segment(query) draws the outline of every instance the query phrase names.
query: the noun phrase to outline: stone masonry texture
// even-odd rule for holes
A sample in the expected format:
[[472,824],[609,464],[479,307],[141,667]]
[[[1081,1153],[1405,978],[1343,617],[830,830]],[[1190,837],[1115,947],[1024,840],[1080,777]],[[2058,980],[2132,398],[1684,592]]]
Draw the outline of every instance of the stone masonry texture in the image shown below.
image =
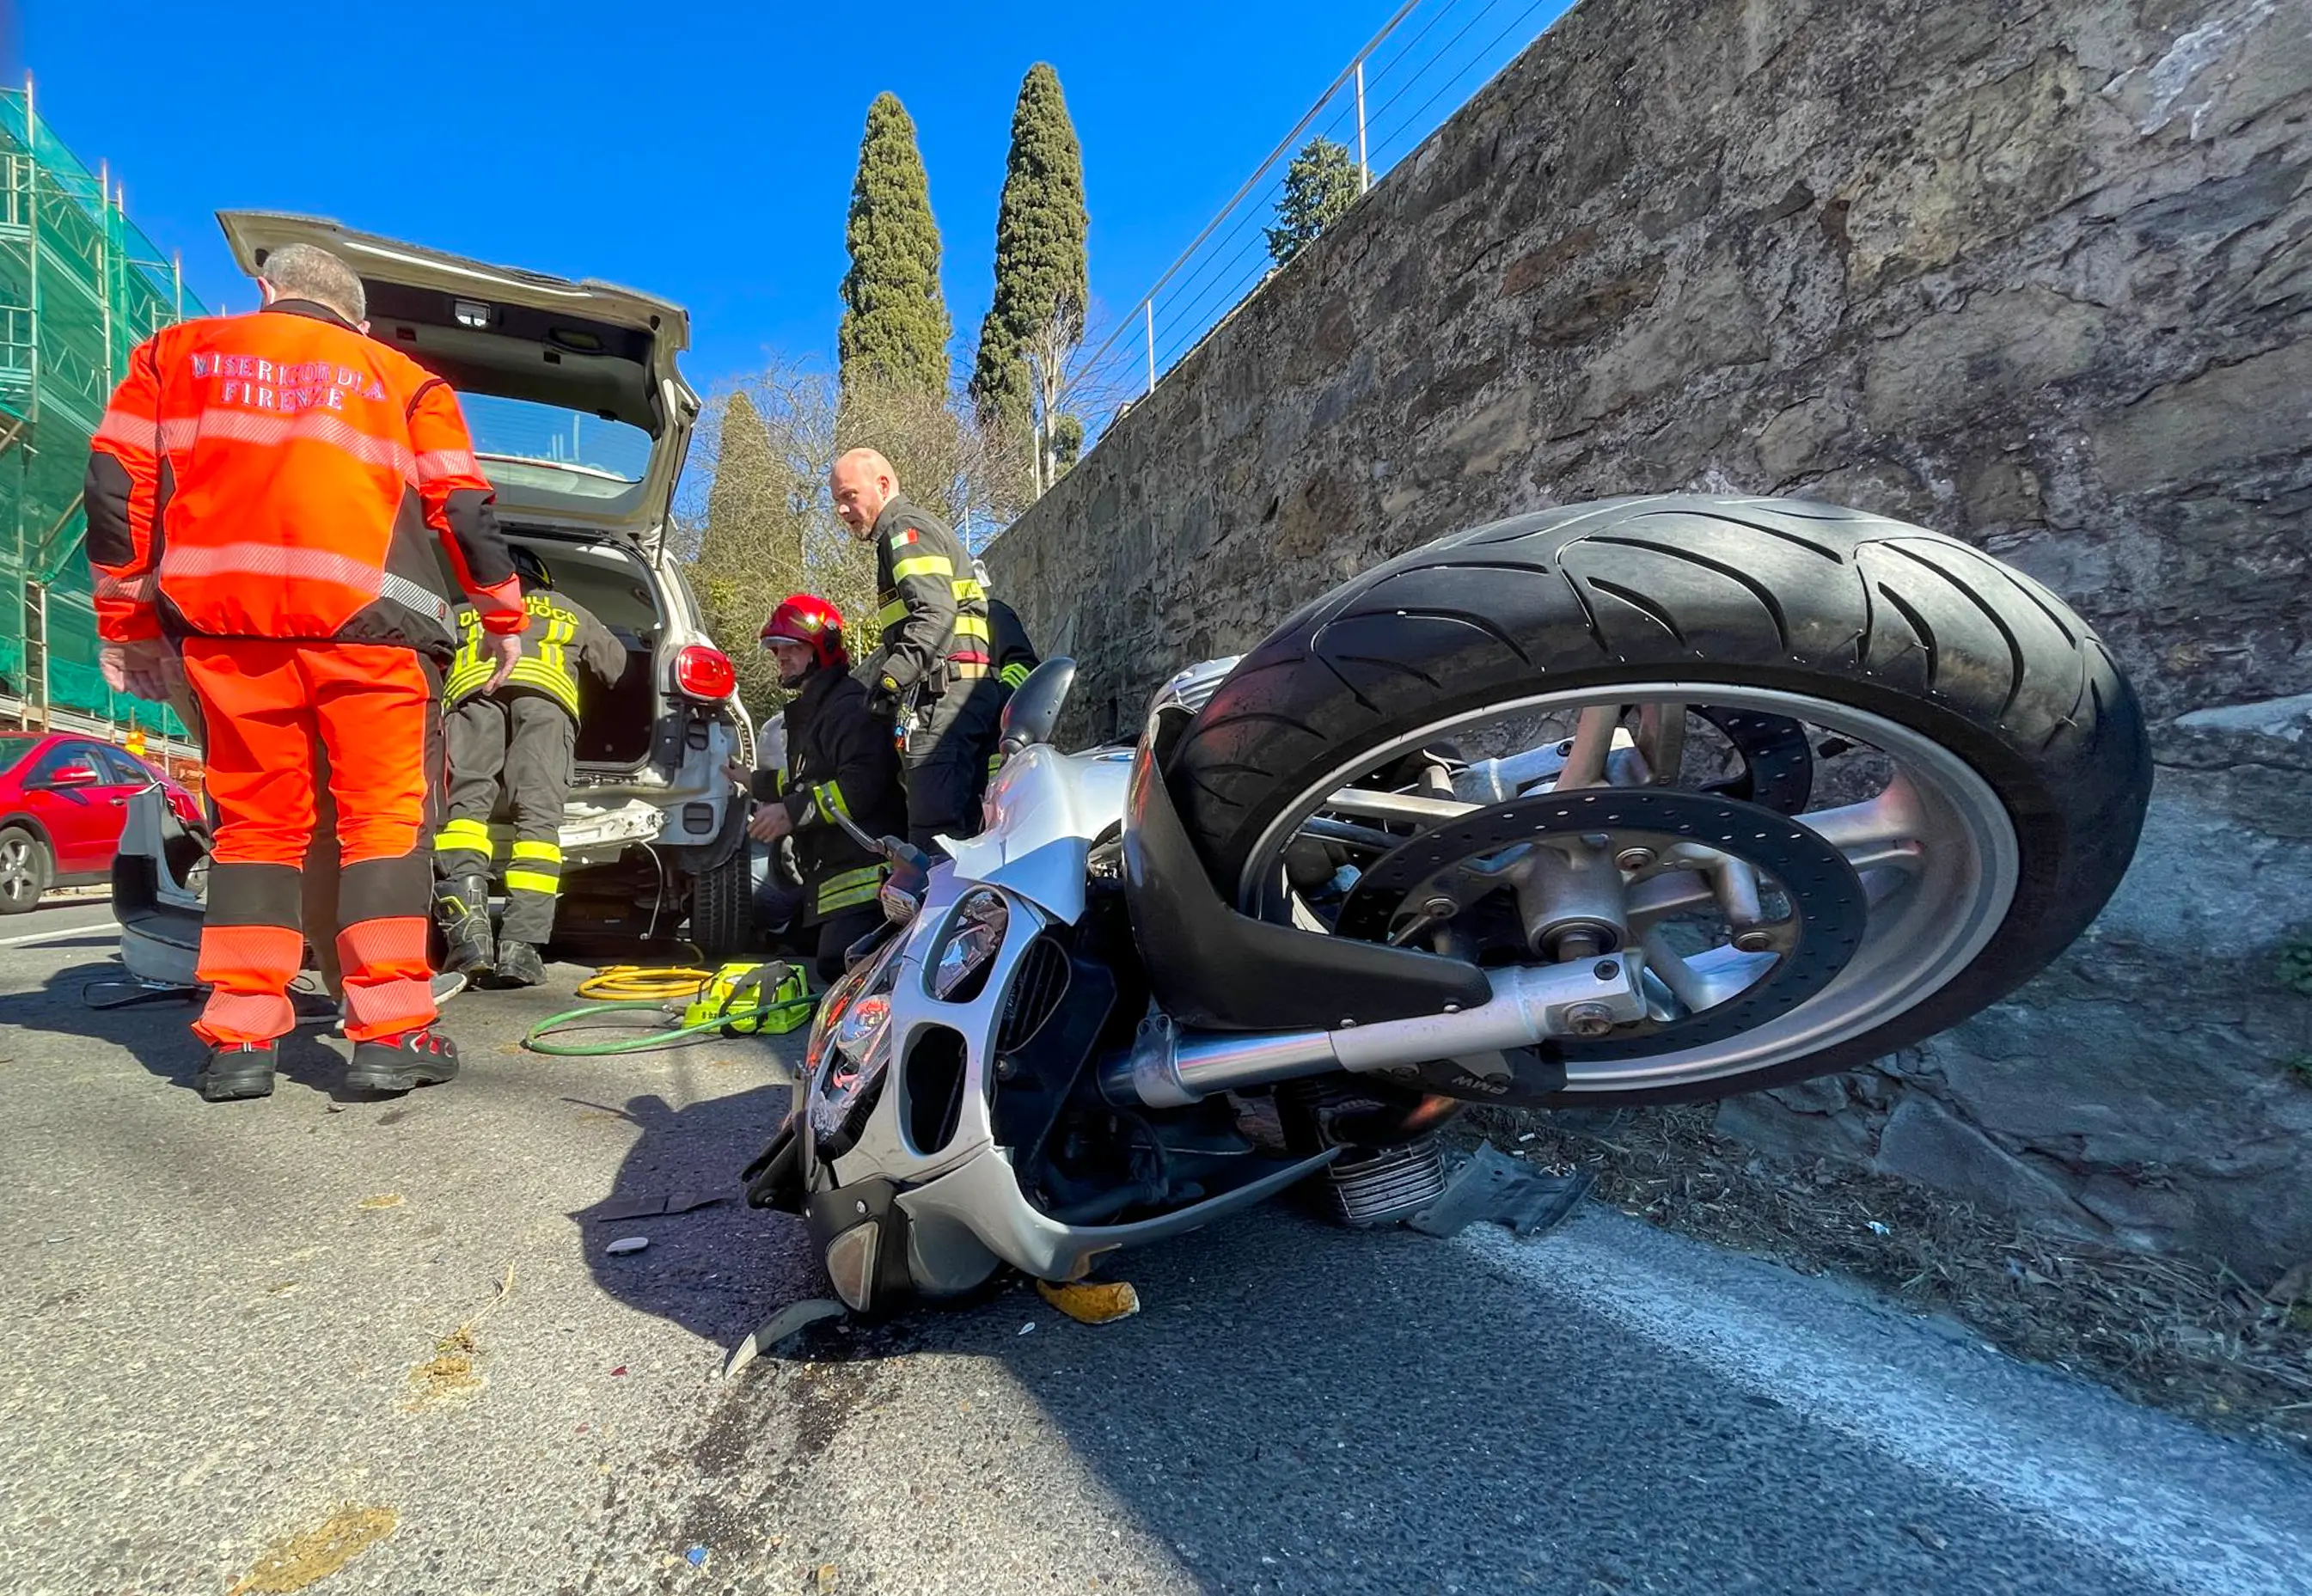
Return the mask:
[[2312,1257],[2312,1003],[2278,980],[2281,952],[2312,926],[2312,14],[2300,0],[1584,0],[1328,232],[1248,299],[989,550],[988,566],[1043,647],[1082,666],[1073,735],[1129,734],[1153,688],[1187,662],[1246,650],[1290,610],[1367,566],[1467,524],[1554,504],[1672,488],[1799,495],[1895,514],[1969,539],[2049,583],[2109,639],[2152,715],[2160,769],[2155,806],[2136,867],[2105,917],[2061,964],[1997,1009],[1874,1071],[1728,1102],[1721,1125],[1775,1151],[1867,1161],[1987,1206],[2134,1245],[2222,1255],[2254,1277]]

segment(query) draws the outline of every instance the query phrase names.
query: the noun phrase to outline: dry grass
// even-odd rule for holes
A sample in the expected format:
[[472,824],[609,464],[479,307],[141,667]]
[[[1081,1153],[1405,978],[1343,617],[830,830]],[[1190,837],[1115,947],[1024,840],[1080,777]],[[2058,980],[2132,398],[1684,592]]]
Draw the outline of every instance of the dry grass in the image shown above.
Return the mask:
[[477,1369],[483,1352],[477,1332],[481,1323],[511,1294],[516,1275],[512,1262],[492,1301],[453,1331],[435,1341],[434,1356],[411,1369],[408,1378],[414,1399],[404,1407],[410,1412],[429,1406],[469,1399],[482,1389],[486,1380]]
[[[1562,1168],[1588,1165],[1598,1171],[1594,1195],[1640,1218],[1812,1273],[1835,1271],[1868,1282],[1922,1311],[1947,1314],[2012,1355],[2079,1373],[2220,1430],[2254,1434],[2312,1452],[2312,1294],[2276,1302],[2218,1263],[2130,1252],[2023,1227],[1908,1182],[1824,1162],[1785,1166],[1712,1131],[1711,1109],[1697,1105],[1591,1116],[1527,1116],[1480,1109],[1464,1121],[1473,1131]],[[2312,1293],[2312,1280],[2294,1271],[2296,1290]]]

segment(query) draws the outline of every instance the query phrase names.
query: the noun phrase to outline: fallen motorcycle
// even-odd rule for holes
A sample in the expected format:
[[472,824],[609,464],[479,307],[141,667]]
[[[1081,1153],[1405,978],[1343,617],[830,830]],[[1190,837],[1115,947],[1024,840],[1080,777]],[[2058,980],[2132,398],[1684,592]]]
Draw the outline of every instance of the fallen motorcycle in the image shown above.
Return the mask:
[[1187,669],[1157,694],[1134,741],[1066,754],[1050,744],[1075,666],[1047,661],[1011,701],[984,830],[930,872],[913,916],[859,955],[816,1014],[793,1112],[748,1173],[750,1202],[801,1215],[844,1304],[868,1314],[970,1290],[1006,1266],[1051,1282],[1080,1278],[1114,1250],[1171,1237],[1306,1182],[1344,1223],[1387,1223],[1436,1200],[1445,1178],[1436,1130],[1465,1104],[1603,1107],[1712,1099],[1845,1069],[1918,1042],[2008,994],[2075,940],[2118,886],[2148,802],[2150,760],[2137,699],[2091,628],[2044,587],[1965,543],[1877,516],[1799,501],[1680,495],[1579,504],[1477,527],[1388,561],[1301,609],[1249,653]]

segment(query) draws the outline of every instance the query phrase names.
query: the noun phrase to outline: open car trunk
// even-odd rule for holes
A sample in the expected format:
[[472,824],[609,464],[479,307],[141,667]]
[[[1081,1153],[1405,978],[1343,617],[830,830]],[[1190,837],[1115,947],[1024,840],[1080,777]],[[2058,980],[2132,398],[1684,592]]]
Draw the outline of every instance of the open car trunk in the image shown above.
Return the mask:
[[578,539],[540,534],[509,526],[509,541],[535,552],[552,576],[552,591],[591,613],[626,647],[627,663],[617,684],[606,687],[583,665],[578,667],[582,708],[574,756],[582,776],[611,777],[632,774],[650,759],[661,711],[657,687],[656,652],[664,637],[665,625],[638,551],[620,539]]

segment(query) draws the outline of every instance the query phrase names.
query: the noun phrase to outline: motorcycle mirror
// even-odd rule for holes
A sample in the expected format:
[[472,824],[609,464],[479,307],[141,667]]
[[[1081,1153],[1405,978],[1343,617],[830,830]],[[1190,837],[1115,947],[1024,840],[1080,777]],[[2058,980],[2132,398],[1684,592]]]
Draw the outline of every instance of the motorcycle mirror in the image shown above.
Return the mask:
[[1020,685],[1006,704],[1002,716],[999,754],[1007,759],[1028,747],[1050,742],[1076,675],[1076,662],[1065,656],[1043,661]]

